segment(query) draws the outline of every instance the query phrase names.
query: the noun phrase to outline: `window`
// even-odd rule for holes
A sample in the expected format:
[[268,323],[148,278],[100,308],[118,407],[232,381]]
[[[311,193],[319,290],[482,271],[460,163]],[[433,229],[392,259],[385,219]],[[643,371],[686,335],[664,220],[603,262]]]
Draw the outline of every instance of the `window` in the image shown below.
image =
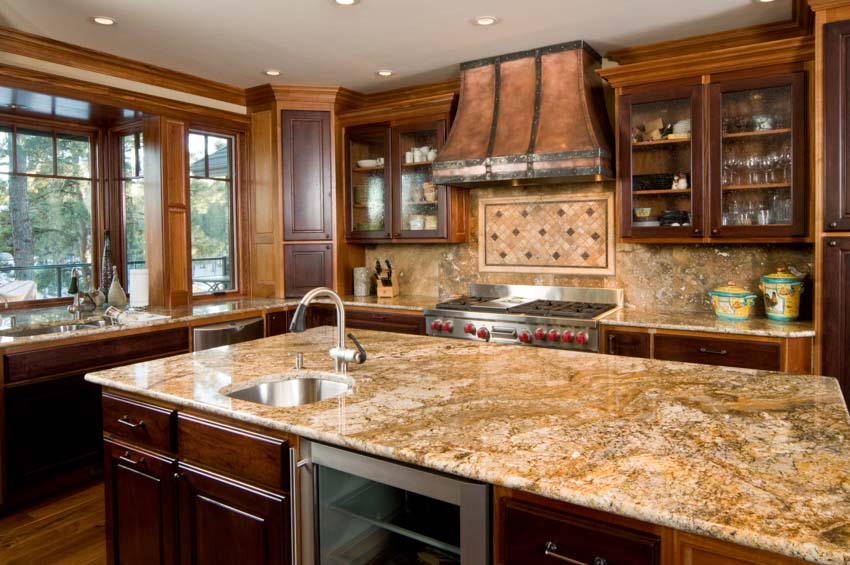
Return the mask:
[[194,294],[222,292],[235,289],[234,235],[233,141],[231,137],[192,132],[188,135],[191,220],[192,285]]
[[0,295],[10,302],[65,297],[73,268],[82,273],[83,289],[92,287],[92,218],[91,209],[93,182],[92,138],[88,135],[0,125]]
[[122,157],[120,181],[123,198],[123,221],[126,270],[123,280],[129,284],[129,270],[134,269],[141,269],[146,268],[144,221],[144,184],[143,161],[143,137],[140,131],[119,136]]

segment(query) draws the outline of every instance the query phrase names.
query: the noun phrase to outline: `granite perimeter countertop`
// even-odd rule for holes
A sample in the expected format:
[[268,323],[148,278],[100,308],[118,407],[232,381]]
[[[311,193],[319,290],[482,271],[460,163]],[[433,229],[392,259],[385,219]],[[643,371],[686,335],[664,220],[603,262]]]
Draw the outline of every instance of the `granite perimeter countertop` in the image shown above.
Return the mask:
[[355,384],[352,394],[296,408],[271,408],[222,395],[292,369],[296,352],[304,352],[305,371],[330,370],[327,350],[334,342],[334,328],[321,328],[93,373],[86,378],[98,384],[353,449],[650,522],[821,563],[850,565],[850,420],[836,379],[532,348],[522,350],[493,344],[365,331],[358,334],[370,357],[365,365],[349,365]]
[[621,309],[599,320],[601,325],[610,325],[688,331],[745,335],[787,338],[814,337],[815,333],[813,321],[778,322],[764,318],[753,318],[741,321],[728,321],[719,319],[711,312],[683,312],[679,313],[661,312],[627,309]]

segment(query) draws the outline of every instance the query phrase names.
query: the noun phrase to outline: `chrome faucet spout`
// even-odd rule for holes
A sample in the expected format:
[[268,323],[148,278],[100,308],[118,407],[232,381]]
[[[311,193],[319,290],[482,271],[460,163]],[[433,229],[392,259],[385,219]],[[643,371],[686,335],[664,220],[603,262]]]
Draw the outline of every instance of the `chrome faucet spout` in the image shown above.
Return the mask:
[[303,332],[306,328],[306,314],[308,305],[317,298],[324,297],[329,298],[335,306],[336,312],[337,338],[335,347],[329,351],[329,355],[334,361],[334,370],[341,374],[345,374],[347,370],[347,362],[363,363],[367,357],[359,346],[357,350],[349,350],[345,348],[345,309],[342,300],[337,293],[327,287],[318,287],[305,294],[297,307],[290,326],[290,332]]

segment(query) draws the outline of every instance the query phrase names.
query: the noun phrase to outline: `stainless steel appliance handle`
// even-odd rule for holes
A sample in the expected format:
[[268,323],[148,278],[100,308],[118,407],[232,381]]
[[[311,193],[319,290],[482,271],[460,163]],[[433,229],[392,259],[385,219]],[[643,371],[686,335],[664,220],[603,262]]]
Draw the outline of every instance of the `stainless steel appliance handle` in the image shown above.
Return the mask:
[[558,547],[556,543],[551,541],[547,541],[544,547],[544,555],[573,565],[607,565],[607,560],[600,557],[595,557],[593,563],[591,564],[581,561],[575,560],[557,553]]
[[296,475],[298,467],[297,460],[297,453],[295,448],[289,447],[289,454],[290,493],[290,523],[291,551],[292,565],[298,565],[299,546],[298,545],[298,530],[297,521],[298,517],[299,497]]

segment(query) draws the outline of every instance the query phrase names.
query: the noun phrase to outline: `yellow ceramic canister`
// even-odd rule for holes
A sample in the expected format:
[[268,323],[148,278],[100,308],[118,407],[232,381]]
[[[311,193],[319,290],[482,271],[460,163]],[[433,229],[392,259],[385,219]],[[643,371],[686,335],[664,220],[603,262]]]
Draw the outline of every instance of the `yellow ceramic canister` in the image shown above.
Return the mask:
[[799,317],[800,297],[804,290],[802,279],[787,272],[782,268],[778,268],[776,272],[761,277],[759,287],[764,296],[766,314],[769,319],[780,321],[793,321]]
[[749,291],[737,286],[734,282],[729,282],[726,286],[720,287],[708,292],[717,318],[728,320],[744,320],[749,318],[751,310],[755,303],[757,296]]

